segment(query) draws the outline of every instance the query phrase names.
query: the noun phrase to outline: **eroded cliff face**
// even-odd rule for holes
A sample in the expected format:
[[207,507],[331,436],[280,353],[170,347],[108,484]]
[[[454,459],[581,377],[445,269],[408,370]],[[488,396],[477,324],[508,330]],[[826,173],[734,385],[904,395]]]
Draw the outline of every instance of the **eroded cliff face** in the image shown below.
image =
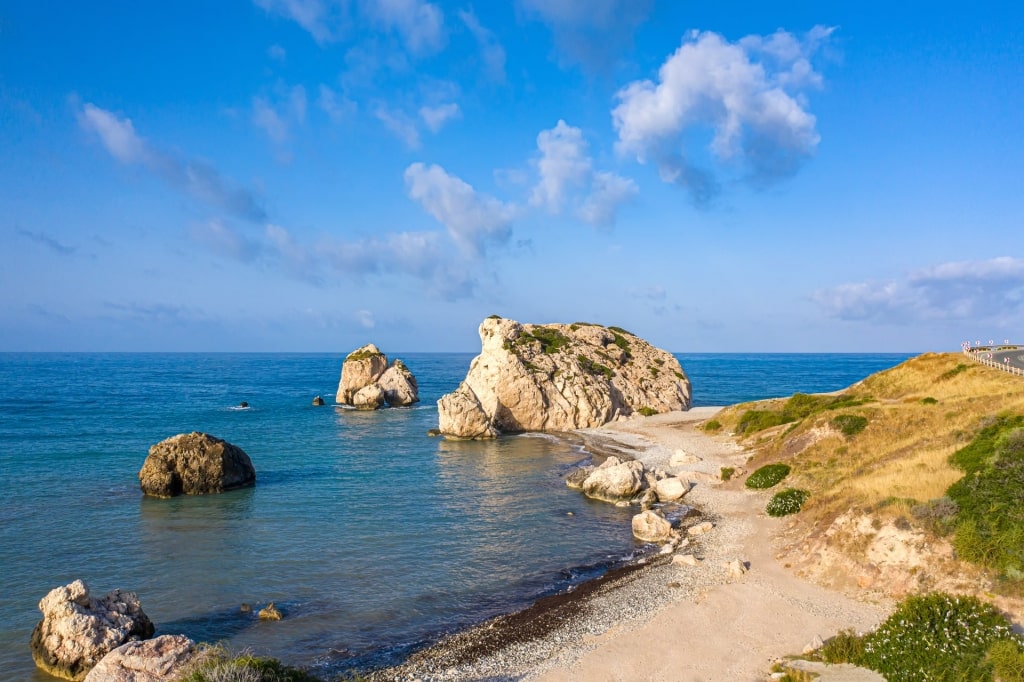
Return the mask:
[[533,325],[491,316],[479,326],[482,348],[458,389],[438,400],[439,429],[443,435],[459,438],[489,438],[504,432],[540,431],[561,431],[599,426],[614,419],[636,413],[649,414],[688,409],[690,402],[690,383],[675,357],[622,329],[584,323]]

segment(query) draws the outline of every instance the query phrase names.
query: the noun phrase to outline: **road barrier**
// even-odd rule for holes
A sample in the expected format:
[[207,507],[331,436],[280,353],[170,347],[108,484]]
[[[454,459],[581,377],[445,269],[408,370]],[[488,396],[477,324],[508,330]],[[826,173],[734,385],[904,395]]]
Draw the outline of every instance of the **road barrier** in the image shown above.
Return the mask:
[[987,351],[972,349],[964,349],[964,354],[978,362],[984,365],[1002,370],[1015,375],[1024,376],[1024,369],[1019,368],[1006,362],[1000,362],[985,356]]

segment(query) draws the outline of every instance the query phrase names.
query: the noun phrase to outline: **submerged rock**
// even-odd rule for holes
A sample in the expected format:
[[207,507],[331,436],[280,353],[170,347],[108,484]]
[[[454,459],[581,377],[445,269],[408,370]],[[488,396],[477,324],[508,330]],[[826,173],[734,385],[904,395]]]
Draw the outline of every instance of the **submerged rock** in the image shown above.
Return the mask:
[[198,654],[194,641],[183,635],[163,635],[143,641],[134,641],[121,645],[102,658],[96,666],[86,675],[84,682],[161,682],[178,678],[194,660]]
[[274,602],[271,602],[257,613],[260,620],[280,621],[283,617],[281,611],[275,606]]
[[249,457],[241,448],[206,433],[193,432],[174,436],[152,446],[145,462],[138,475],[143,492],[147,495],[166,498],[184,494],[194,495],[218,493],[234,489],[253,486],[256,479],[255,470]]
[[314,406],[324,406],[325,402],[322,396],[318,395],[316,396],[315,396],[312,402],[313,407]]
[[479,326],[482,348],[458,389],[438,400],[439,428],[444,434],[459,438],[488,438],[503,432],[542,431],[562,431],[599,426],[614,419],[636,413],[649,414],[688,409],[690,402],[690,383],[674,356],[619,328],[582,323],[531,325],[491,316]]
[[79,681],[110,652],[125,643],[150,638],[154,632],[154,625],[142,610],[140,602],[134,593],[115,590],[96,601],[90,597],[88,587],[84,581],[77,580],[67,585],[51,590],[39,603],[42,619],[33,630],[30,643],[32,657],[38,667],[53,676]]

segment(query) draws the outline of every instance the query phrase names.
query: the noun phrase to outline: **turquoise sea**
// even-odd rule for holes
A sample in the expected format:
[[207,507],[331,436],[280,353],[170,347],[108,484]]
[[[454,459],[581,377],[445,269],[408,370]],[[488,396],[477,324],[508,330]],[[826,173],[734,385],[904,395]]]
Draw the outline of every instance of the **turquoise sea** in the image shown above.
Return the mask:
[[[509,611],[594,576],[645,551],[629,532],[630,510],[590,501],[563,485],[564,474],[587,455],[575,441],[540,435],[515,436],[484,443],[448,442],[425,435],[437,423],[435,400],[458,385],[474,355],[399,353],[419,379],[422,403],[414,407],[367,413],[330,407],[344,354],[0,354],[0,652],[0,680],[52,680],[35,669],[27,647],[40,599],[52,588],[82,577],[98,597],[115,587],[135,591],[160,633],[179,632],[333,673],[391,662],[444,634]],[[678,354],[693,384],[694,405],[721,405],[794,393],[833,391],[907,359],[912,354]],[[208,432],[245,448],[257,470],[257,487],[221,495],[157,500],[142,497],[136,477],[151,444],[175,434],[195,430]],[[262,623],[240,611],[240,604],[264,605],[273,600],[286,616],[281,622]],[[328,407],[310,405],[316,394],[324,395]]]

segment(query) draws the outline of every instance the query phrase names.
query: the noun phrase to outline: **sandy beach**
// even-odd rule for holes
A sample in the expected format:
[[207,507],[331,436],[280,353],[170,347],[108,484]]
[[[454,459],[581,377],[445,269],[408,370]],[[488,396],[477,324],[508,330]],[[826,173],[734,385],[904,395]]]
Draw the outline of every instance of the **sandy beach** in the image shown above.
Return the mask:
[[[673,473],[691,472],[695,484],[685,501],[699,510],[699,517],[684,522],[711,521],[715,528],[674,552],[698,557],[697,566],[672,564],[670,554],[655,555],[641,565],[618,571],[568,594],[543,599],[528,611],[497,619],[448,639],[412,657],[404,666],[374,675],[371,679],[586,681],[701,681],[770,679],[772,663],[786,655],[799,654],[817,637],[824,639],[845,628],[868,631],[886,617],[890,605],[862,603],[799,578],[774,557],[789,520],[768,517],[763,511],[770,494],[746,489],[738,483],[714,484],[722,466],[743,466],[748,455],[724,436],[710,436],[694,427],[715,414],[719,408],[701,408],[621,422],[579,432],[590,443],[629,453],[649,467],[662,468]],[[876,673],[847,666],[816,666],[815,671],[826,681],[882,680]],[[670,457],[680,449],[695,460],[680,467],[669,467]],[[736,559],[748,568],[746,574],[732,576],[726,566]]]

